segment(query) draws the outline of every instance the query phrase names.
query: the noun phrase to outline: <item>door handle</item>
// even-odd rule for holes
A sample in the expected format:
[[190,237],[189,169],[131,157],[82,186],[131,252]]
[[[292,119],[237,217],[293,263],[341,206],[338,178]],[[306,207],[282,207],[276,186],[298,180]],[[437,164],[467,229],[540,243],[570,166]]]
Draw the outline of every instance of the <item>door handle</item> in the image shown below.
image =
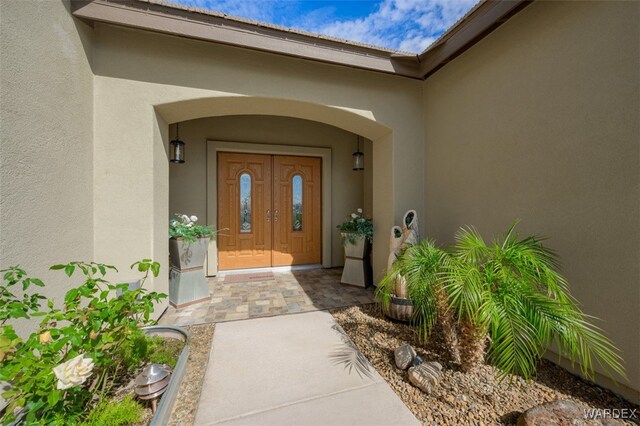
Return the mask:
[[280,210],[276,209],[274,211],[274,222],[278,222],[279,216],[279,211]]
[[269,222],[270,222],[271,218],[271,213],[270,209],[267,209],[266,212],[266,221]]

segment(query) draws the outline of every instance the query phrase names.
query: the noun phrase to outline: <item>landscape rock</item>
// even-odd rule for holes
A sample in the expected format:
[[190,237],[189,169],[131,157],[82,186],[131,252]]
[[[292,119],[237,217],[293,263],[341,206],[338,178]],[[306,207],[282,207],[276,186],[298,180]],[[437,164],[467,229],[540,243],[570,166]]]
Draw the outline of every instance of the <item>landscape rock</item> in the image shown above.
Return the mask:
[[395,349],[394,354],[395,361],[396,365],[399,369],[404,370],[408,368],[412,363],[417,354],[415,350],[410,344],[405,344]]
[[524,412],[518,419],[517,426],[570,426],[577,425],[610,426],[622,424],[615,419],[609,418],[597,418],[589,419],[585,418],[585,411],[583,407],[575,402],[564,400],[556,400],[532,408]]
[[409,368],[408,375],[410,383],[417,387],[427,394],[431,393],[432,389],[439,381],[442,375],[441,371],[442,367],[439,363],[430,362],[426,362],[417,366]]
[[[387,319],[379,306],[372,304],[355,307],[337,308],[332,313],[340,325],[371,363],[423,425],[448,426],[472,425],[476,426],[515,425],[521,413],[530,408],[555,400],[567,400],[574,401],[587,410],[624,409],[629,417],[622,420],[606,420],[612,423],[639,426],[637,415],[640,411],[640,407],[607,390],[573,375],[566,370],[545,359],[540,359],[535,378],[531,380],[518,380],[518,376],[508,376],[505,380],[500,380],[500,371],[493,366],[484,364],[471,372],[463,373],[449,357],[449,347],[444,335],[437,326],[427,342],[422,342],[412,326]],[[428,395],[409,382],[406,371],[396,368],[393,350],[407,343],[413,346],[420,357],[427,361],[437,360],[444,366],[439,382]],[[586,419],[582,424],[586,426],[602,424]],[[628,414],[635,409],[635,417]],[[176,426],[184,423],[169,423]]]

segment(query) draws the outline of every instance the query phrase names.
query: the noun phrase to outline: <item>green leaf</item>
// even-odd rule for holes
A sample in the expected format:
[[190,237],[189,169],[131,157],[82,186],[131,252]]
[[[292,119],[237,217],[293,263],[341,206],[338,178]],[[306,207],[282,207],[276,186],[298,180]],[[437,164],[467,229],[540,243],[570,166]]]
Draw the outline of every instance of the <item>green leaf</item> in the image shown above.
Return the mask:
[[47,400],[50,406],[54,406],[59,401],[61,394],[62,393],[58,390],[53,390],[55,391],[51,391],[48,395]]
[[64,270],[67,276],[71,277],[75,270],[75,266],[71,264],[69,264],[64,267]]
[[154,276],[155,277],[157,277],[159,275],[160,269],[160,264],[157,262],[153,262],[151,266],[151,270]]

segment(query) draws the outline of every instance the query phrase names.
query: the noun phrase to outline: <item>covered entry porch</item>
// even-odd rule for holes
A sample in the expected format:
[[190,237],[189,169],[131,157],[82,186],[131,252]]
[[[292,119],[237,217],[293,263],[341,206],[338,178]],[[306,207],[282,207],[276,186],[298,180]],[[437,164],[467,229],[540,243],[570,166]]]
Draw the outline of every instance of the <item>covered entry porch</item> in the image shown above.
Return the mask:
[[162,324],[181,326],[208,323],[213,323],[316,311],[348,306],[374,303],[374,291],[372,287],[366,289],[339,284],[342,268],[325,269],[321,268],[306,269],[257,271],[253,272],[221,273],[215,277],[209,277],[209,288],[212,296],[208,302],[199,303],[179,309],[169,306],[158,322]]

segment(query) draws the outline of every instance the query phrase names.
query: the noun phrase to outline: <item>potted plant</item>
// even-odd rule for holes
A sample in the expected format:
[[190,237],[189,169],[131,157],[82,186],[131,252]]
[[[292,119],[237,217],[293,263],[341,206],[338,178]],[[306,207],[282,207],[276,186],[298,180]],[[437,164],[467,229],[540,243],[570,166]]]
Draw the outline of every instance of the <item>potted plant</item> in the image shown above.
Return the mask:
[[358,208],[356,212],[352,213],[343,223],[337,226],[341,234],[342,243],[345,249],[345,263],[341,283],[363,287],[372,284],[372,272],[370,260],[371,247],[373,238],[373,224],[371,219],[364,216],[362,208]]
[[196,224],[198,218],[195,216],[190,216],[183,214],[176,214],[176,218],[171,220],[169,228],[170,244],[170,257],[171,267],[180,271],[203,267],[205,256],[207,252],[210,239],[215,236],[215,231],[210,227]]
[[196,224],[198,217],[181,214],[176,214],[177,218],[170,220],[169,233],[170,237],[169,244],[170,261],[171,265],[169,287],[169,303],[177,308],[208,300],[210,294],[207,280],[205,276],[203,267],[211,237],[215,237],[215,231],[210,227]]

